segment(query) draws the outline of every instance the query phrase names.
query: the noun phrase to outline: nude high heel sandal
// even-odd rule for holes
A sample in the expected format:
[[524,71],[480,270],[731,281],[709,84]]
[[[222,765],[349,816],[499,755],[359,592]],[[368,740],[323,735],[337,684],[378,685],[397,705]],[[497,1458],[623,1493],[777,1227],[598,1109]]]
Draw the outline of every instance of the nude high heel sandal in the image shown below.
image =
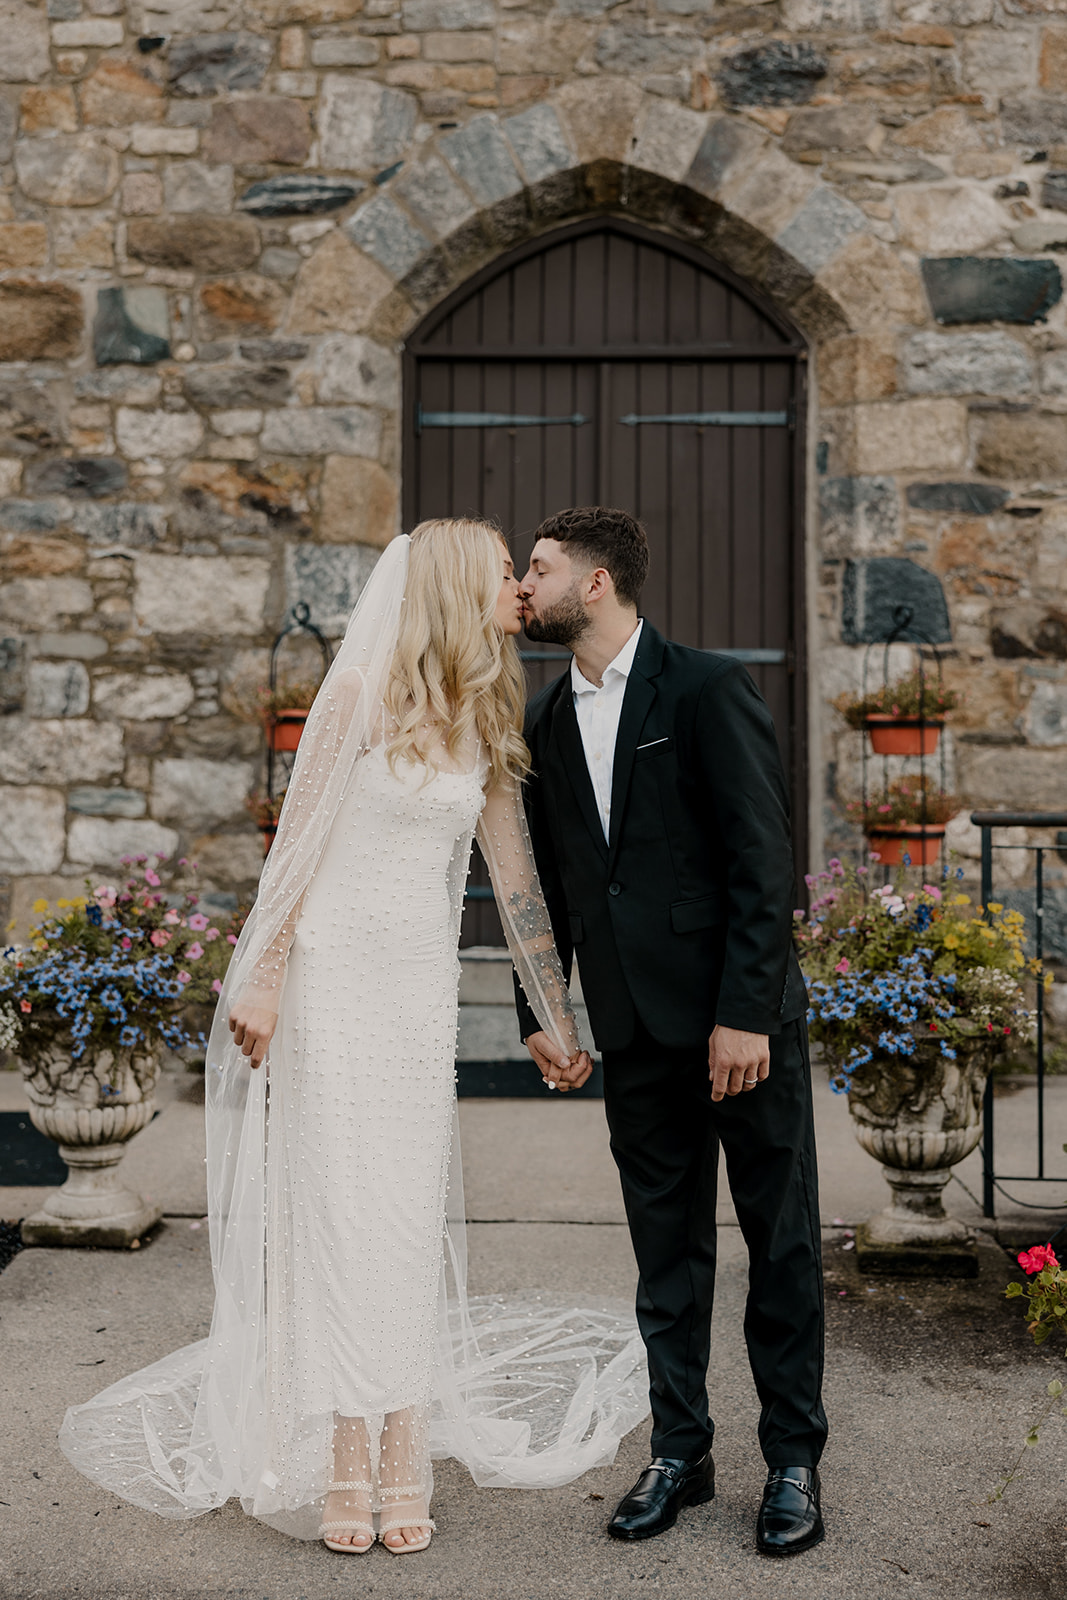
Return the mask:
[[[366,1553],[375,1543],[373,1523],[357,1518],[344,1519],[325,1521],[320,1524],[317,1534],[328,1548],[339,1553],[352,1554]],[[346,1480],[329,1484],[328,1494],[343,1492],[360,1491],[366,1495],[369,1507],[371,1491],[371,1483],[354,1480]],[[327,1535],[338,1532],[364,1533],[370,1536],[367,1543],[339,1543]]]
[[[421,1490],[417,1487],[394,1490],[389,1493],[387,1504],[383,1504],[383,1519],[387,1511],[393,1514],[386,1520],[381,1520],[378,1537],[388,1551],[393,1554],[413,1553],[427,1549],[437,1525],[429,1516],[416,1514],[418,1509],[425,1505]],[[414,1543],[404,1542],[398,1545],[387,1543],[385,1536],[389,1533],[401,1530],[406,1527],[415,1527],[425,1529],[425,1537]],[[405,1501],[410,1503],[411,1515],[401,1515],[399,1511]]]

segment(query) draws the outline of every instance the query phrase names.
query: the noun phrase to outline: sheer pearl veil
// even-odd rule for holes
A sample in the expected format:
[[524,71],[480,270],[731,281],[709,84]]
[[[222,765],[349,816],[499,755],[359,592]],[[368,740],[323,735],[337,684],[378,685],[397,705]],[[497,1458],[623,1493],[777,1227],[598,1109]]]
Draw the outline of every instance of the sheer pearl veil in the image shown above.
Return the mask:
[[[296,1537],[315,1538],[329,1474],[330,1433],[321,1419],[306,1419],[300,1448],[278,1461],[266,1402],[267,1332],[266,1322],[268,1070],[252,1071],[228,1031],[229,1009],[238,995],[277,1011],[283,998],[286,958],[299,910],[358,762],[373,742],[397,643],[411,538],[400,535],[385,549],[366,585],[306,724],[272,848],[219,999],[206,1057],[206,1108],[208,1202],[215,1305],[207,1338],[165,1357],[65,1414],[59,1444],[75,1467],[111,1491],[162,1516],[194,1517],[238,1496],[247,1512]],[[457,1120],[454,1116],[438,1320],[438,1360],[429,1440],[432,1457],[458,1457],[483,1487],[553,1487],[613,1458],[620,1439],[649,1409],[643,1351],[630,1308],[602,1303],[559,1305],[538,1294],[471,1299],[466,1294],[466,1241]],[[502,909],[512,952],[535,1013],[563,1048],[571,1048],[574,1031],[554,954],[545,955],[547,921],[531,918],[524,877],[522,911]],[[498,890],[518,857],[533,864],[520,803],[507,812],[511,830],[503,843],[481,825],[478,833]],[[270,1048],[275,1063],[285,1033],[279,1028]]]

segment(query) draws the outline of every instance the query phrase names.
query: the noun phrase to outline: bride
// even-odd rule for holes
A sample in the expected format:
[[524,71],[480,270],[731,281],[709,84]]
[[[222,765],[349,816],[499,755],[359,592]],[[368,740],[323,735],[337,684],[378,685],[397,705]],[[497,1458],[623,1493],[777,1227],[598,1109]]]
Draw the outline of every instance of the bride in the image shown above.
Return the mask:
[[521,985],[558,1053],[545,1078],[563,1090],[589,1075],[530,849],[520,791],[529,758],[521,737],[522,677],[513,637],[522,628],[518,585],[500,533],[486,522],[431,520],[389,544],[370,578],[308,719],[272,849],[220,997],[206,1064],[208,1178],[215,1305],[209,1335],[67,1412],[59,1443],[76,1468],[115,1493],[164,1516],[196,1516],[237,1495],[248,1513],[283,1531],[355,1555],[379,1540],[394,1554],[425,1550],[433,1533],[431,1457],[458,1457],[481,1485],[555,1487],[614,1457],[619,1440],[647,1411],[642,1349],[631,1314],[600,1305],[554,1306],[535,1294],[512,1301],[468,1299],[455,1107],[459,924],[472,839],[476,830]]

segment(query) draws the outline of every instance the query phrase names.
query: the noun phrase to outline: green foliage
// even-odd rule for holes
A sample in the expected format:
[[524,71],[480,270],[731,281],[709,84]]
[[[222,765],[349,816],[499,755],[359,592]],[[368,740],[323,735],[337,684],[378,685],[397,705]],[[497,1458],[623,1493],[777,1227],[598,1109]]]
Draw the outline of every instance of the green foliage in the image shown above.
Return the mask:
[[917,719],[921,716],[931,722],[939,722],[959,704],[959,698],[954,691],[943,687],[936,672],[926,673],[922,685],[917,671],[891,684],[882,686],[863,697],[844,693],[832,702],[852,728],[862,729],[871,714],[886,715],[901,719]]

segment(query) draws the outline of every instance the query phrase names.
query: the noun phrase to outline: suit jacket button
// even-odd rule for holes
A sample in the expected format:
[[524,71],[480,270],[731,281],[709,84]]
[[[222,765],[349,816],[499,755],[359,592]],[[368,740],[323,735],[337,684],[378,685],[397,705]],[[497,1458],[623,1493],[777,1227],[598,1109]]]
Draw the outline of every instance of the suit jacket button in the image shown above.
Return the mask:
[[616,897],[621,891],[621,885],[617,882],[613,882],[609,884],[608,889],[609,894]]

